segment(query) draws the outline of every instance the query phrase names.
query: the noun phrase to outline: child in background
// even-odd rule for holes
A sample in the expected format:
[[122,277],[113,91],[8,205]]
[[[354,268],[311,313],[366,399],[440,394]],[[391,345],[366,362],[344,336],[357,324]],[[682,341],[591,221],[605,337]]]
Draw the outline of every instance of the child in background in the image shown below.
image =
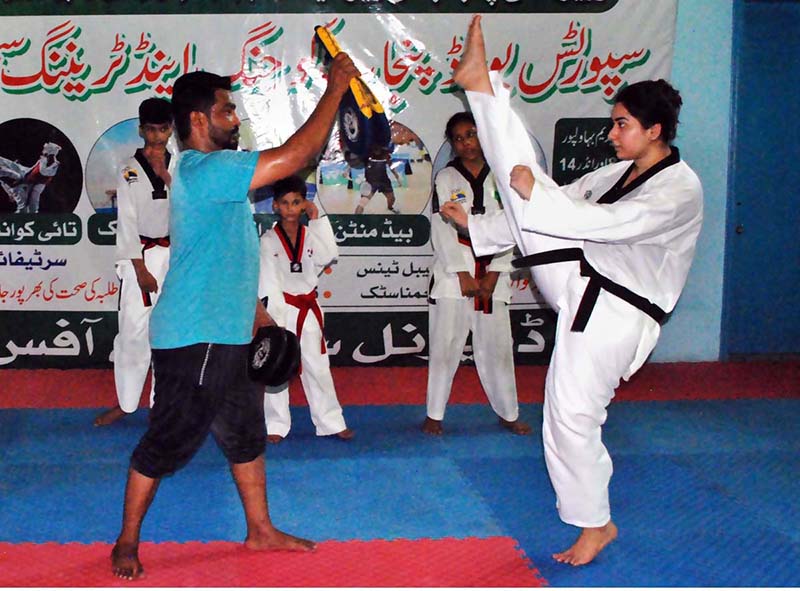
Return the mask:
[[519,408],[514,374],[513,341],[508,307],[511,297],[512,247],[495,255],[480,257],[475,255],[468,237],[458,233],[455,226],[438,215],[440,202],[453,203],[476,216],[505,220],[493,176],[484,158],[473,117],[468,111],[454,114],[447,122],[445,136],[455,152],[455,158],[436,175],[431,221],[431,239],[433,247],[432,278],[429,295],[429,361],[425,419],[421,430],[430,435],[442,435],[442,425],[453,382],[468,336],[472,332],[472,350],[479,378],[492,408],[499,418],[500,425],[515,434],[526,435],[531,431],[530,426],[519,419]]
[[[301,345],[301,367],[300,376],[317,436],[335,436],[343,440],[350,440],[355,432],[347,428],[333,383],[323,330],[323,315],[317,301],[318,276],[338,255],[338,250],[331,225],[326,216],[321,217],[314,203],[306,199],[306,182],[298,176],[291,176],[274,183],[273,208],[280,220],[262,236],[260,250],[259,296],[276,322],[297,334]],[[279,443],[288,435],[291,425],[288,385],[277,393],[268,391],[265,396],[264,407],[269,443]],[[301,224],[300,218],[305,211],[309,219],[308,227]]]

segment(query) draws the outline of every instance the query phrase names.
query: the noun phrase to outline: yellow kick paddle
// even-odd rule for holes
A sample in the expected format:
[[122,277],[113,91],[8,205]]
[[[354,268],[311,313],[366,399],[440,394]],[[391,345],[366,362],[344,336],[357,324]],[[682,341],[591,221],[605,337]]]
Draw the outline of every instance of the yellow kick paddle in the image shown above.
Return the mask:
[[[372,150],[378,147],[387,149],[391,142],[391,129],[383,107],[364,81],[359,76],[350,81],[350,88],[342,100],[339,111],[339,121],[345,148],[365,161]],[[323,26],[315,26],[315,37],[319,47],[323,48],[328,58],[332,59],[342,51],[341,47],[333,34]]]

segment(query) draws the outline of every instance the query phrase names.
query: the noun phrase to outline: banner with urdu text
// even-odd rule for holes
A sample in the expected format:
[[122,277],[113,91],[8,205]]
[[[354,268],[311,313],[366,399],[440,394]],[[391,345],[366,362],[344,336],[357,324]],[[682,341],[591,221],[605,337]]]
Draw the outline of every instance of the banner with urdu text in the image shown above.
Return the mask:
[[[0,344],[0,368],[101,367],[111,364],[120,284],[114,270],[116,215],[116,180],[121,162],[141,146],[136,120],[139,102],[153,96],[170,98],[173,81],[184,72],[201,69],[232,76],[242,127],[241,149],[255,150],[280,145],[304,122],[325,88],[325,68],[313,49],[314,26],[326,25],[354,60],[389,115],[392,136],[391,175],[400,215],[390,214],[382,194],[374,194],[364,212],[356,215],[365,170],[347,164],[336,127],[317,164],[305,172],[312,199],[330,216],[341,256],[320,279],[319,299],[326,313],[326,333],[333,365],[402,365],[427,363],[431,177],[452,158],[443,130],[449,116],[466,108],[465,96],[452,80],[471,13],[482,12],[490,67],[499,71],[512,90],[512,103],[543,150],[552,176],[562,184],[615,159],[607,140],[611,99],[627,83],[670,76],[678,0],[376,0],[371,2],[348,0],[256,0],[231,7],[211,0],[101,3],[89,1],[38,3],[10,1],[0,7]],[[524,274],[515,277],[511,311],[517,363],[545,363],[553,346],[554,318]],[[271,191],[267,187],[250,195],[260,231],[273,223]]]

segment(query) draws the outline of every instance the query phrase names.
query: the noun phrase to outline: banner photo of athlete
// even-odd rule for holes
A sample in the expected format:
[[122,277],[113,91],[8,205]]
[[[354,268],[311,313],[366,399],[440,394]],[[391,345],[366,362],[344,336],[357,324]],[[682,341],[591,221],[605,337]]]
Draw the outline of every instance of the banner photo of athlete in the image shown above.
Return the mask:
[[[140,102],[149,97],[170,98],[172,85],[181,74],[200,69],[231,76],[242,126],[240,149],[264,149],[283,143],[308,116],[325,88],[325,65],[314,48],[314,26],[324,25],[354,60],[389,120],[391,140],[382,153],[355,160],[345,148],[338,123],[319,161],[305,172],[310,197],[330,219],[340,253],[339,261],[321,277],[319,301],[326,314],[326,335],[333,365],[426,364],[432,177],[450,158],[443,127],[452,114],[466,109],[466,99],[452,79],[471,12],[483,12],[490,64],[511,88],[512,104],[542,148],[551,175],[563,184],[615,159],[607,141],[611,100],[619,89],[635,81],[671,76],[677,0],[648,3],[631,0],[600,2],[460,2],[416,0],[376,3],[372,11],[350,2],[298,0],[289,12],[263,11],[259,13],[236,6],[228,14],[211,14],[210,3],[166,3],[151,15],[143,4],[124,1],[100,15],[90,1],[23,9],[15,3],[2,5],[3,30],[0,34],[0,356],[0,368],[71,367],[108,367],[113,360],[112,342],[117,330],[119,281],[114,270],[116,231],[115,177],[139,144],[136,114]],[[545,363],[551,350],[554,318],[527,276],[514,275],[511,308],[516,363]],[[274,222],[269,188],[252,194],[254,216],[262,232]]]

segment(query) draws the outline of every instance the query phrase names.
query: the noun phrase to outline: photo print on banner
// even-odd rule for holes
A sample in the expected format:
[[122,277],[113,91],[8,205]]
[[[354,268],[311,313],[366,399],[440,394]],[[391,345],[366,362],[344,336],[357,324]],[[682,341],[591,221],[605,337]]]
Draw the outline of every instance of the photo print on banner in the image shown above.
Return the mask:
[[401,123],[394,121],[390,124],[392,142],[388,148],[373,150],[365,161],[342,150],[335,137],[317,167],[317,182],[320,202],[328,213],[339,214],[406,214],[416,215],[424,213],[430,198],[432,166],[430,154],[417,134]]
[[0,214],[18,213],[25,214],[60,214],[73,212],[80,198],[83,178],[82,167],[78,154],[72,143],[62,131],[48,123],[37,119],[21,118],[0,123]]

